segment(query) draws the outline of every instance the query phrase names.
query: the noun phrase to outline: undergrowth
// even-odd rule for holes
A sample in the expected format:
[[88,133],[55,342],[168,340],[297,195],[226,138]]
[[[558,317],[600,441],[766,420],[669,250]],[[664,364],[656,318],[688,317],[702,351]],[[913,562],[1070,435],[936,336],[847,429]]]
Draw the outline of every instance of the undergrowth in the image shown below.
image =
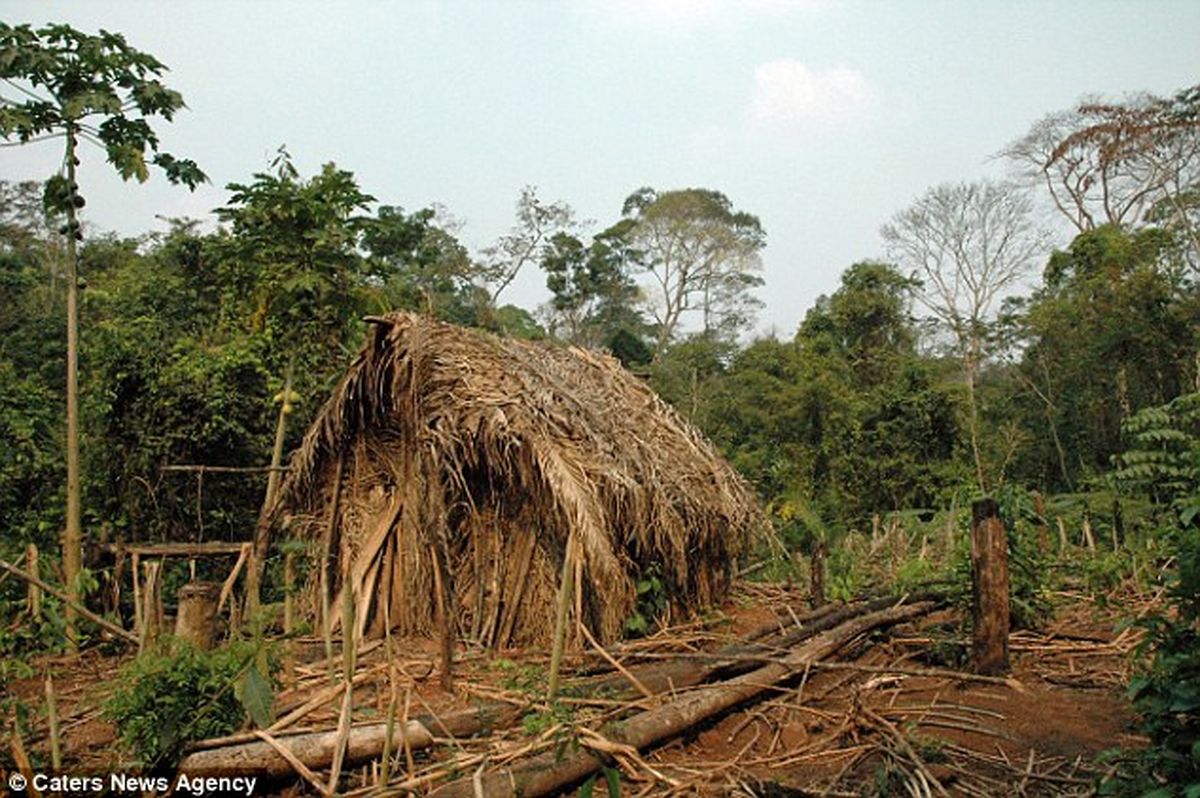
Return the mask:
[[115,723],[123,745],[136,758],[136,763],[147,771],[170,770],[179,759],[187,742],[226,735],[243,726],[249,720],[263,728],[271,723],[272,689],[270,681],[274,666],[264,645],[239,640],[207,652],[183,641],[168,639],[137,657],[120,671],[114,691],[104,707],[104,716]]

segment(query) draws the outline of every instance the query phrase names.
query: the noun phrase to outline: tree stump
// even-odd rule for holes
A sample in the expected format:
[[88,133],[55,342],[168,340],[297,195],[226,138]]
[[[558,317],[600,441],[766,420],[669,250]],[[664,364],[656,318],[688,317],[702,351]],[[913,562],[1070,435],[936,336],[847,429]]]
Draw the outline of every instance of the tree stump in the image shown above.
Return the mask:
[[972,648],[973,662],[976,672],[984,674],[1006,673],[1009,669],[1008,637],[1010,618],[1010,584],[1006,532],[1000,519],[998,504],[990,498],[973,502],[972,550],[973,600],[973,631]]
[[176,638],[188,641],[204,650],[210,649],[215,645],[217,638],[217,610],[221,588],[219,584],[208,582],[189,582],[178,589],[178,611],[176,619],[175,632]]

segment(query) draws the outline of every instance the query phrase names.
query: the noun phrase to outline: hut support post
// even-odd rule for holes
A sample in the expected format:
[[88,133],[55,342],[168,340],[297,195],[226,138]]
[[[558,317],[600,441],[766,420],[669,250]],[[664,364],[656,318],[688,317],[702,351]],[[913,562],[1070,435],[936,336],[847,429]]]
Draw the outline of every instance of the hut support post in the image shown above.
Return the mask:
[[1010,585],[1007,554],[1007,535],[999,514],[998,504],[993,499],[983,499],[973,503],[972,552],[973,580],[973,636],[972,645],[973,663],[976,671],[985,674],[1005,673],[1009,670],[1008,643],[1010,608]]
[[448,692],[453,690],[453,662],[455,635],[453,614],[450,610],[452,598],[448,586],[449,574],[447,565],[448,559],[444,552],[439,552],[437,544],[430,544],[430,551],[433,570],[437,617],[441,636],[441,680],[443,688]]
[[334,467],[333,484],[327,521],[322,533],[319,573],[320,607],[320,618],[329,677],[331,683],[335,683],[335,666],[332,637],[331,592],[329,565],[332,548],[332,538],[337,523],[342,481],[343,459],[339,454]]
[[555,624],[553,634],[548,690],[548,700],[553,701],[557,695],[564,646],[568,611],[571,603],[573,580],[573,565],[576,543],[575,533],[572,531],[565,548],[560,584],[557,597]]

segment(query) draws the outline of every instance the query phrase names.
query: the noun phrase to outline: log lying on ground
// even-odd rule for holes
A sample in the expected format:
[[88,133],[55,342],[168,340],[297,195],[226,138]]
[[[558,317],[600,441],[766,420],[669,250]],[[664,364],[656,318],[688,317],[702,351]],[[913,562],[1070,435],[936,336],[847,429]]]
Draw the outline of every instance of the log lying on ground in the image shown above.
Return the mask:
[[[756,697],[803,669],[807,663],[824,659],[867,631],[913,618],[930,611],[935,605],[930,601],[877,611],[851,620],[817,635],[780,661],[769,664],[726,682],[693,692],[678,699],[623,721],[604,731],[610,741],[640,750],[674,737],[692,727]],[[461,779],[444,786],[433,793],[434,798],[471,798],[480,794],[495,798],[506,796],[528,798],[545,795],[582,780],[605,764],[603,757],[586,749],[564,757],[554,751],[535,757],[523,763],[478,777]]]
[[[406,742],[411,751],[431,747],[436,737],[465,737],[490,729],[511,726],[526,711],[524,707],[497,703],[478,708],[449,713],[443,716],[419,715],[405,725],[398,722],[394,725],[392,751],[399,750]],[[248,774],[277,778],[292,775],[296,770],[285,756],[266,740],[256,739],[214,748],[194,751],[186,756],[179,765],[179,772],[194,777],[244,776]],[[275,741],[311,771],[326,768],[332,763],[338,731],[299,732],[282,731],[271,734]],[[380,757],[384,751],[387,735],[386,721],[351,727],[343,766],[353,766]]]

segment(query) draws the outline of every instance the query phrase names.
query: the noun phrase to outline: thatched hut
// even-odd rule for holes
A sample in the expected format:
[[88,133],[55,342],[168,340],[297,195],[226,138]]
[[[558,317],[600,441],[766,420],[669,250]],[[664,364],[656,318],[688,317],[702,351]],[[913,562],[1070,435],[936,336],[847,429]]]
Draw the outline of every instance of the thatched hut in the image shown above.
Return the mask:
[[378,635],[386,622],[401,634],[425,634],[434,631],[438,595],[447,597],[460,634],[494,646],[539,644],[549,640],[557,588],[568,542],[573,539],[576,593],[573,610],[601,640],[613,640],[638,605],[637,581],[653,571],[674,614],[689,614],[725,596],[736,560],[768,526],[750,490],[710,442],[611,357],[582,349],[505,339],[404,313],[373,319],[368,340],[292,458],[279,503],[291,534],[318,544],[321,566],[309,592],[315,606],[337,607],[346,572],[356,600],[359,632]]

